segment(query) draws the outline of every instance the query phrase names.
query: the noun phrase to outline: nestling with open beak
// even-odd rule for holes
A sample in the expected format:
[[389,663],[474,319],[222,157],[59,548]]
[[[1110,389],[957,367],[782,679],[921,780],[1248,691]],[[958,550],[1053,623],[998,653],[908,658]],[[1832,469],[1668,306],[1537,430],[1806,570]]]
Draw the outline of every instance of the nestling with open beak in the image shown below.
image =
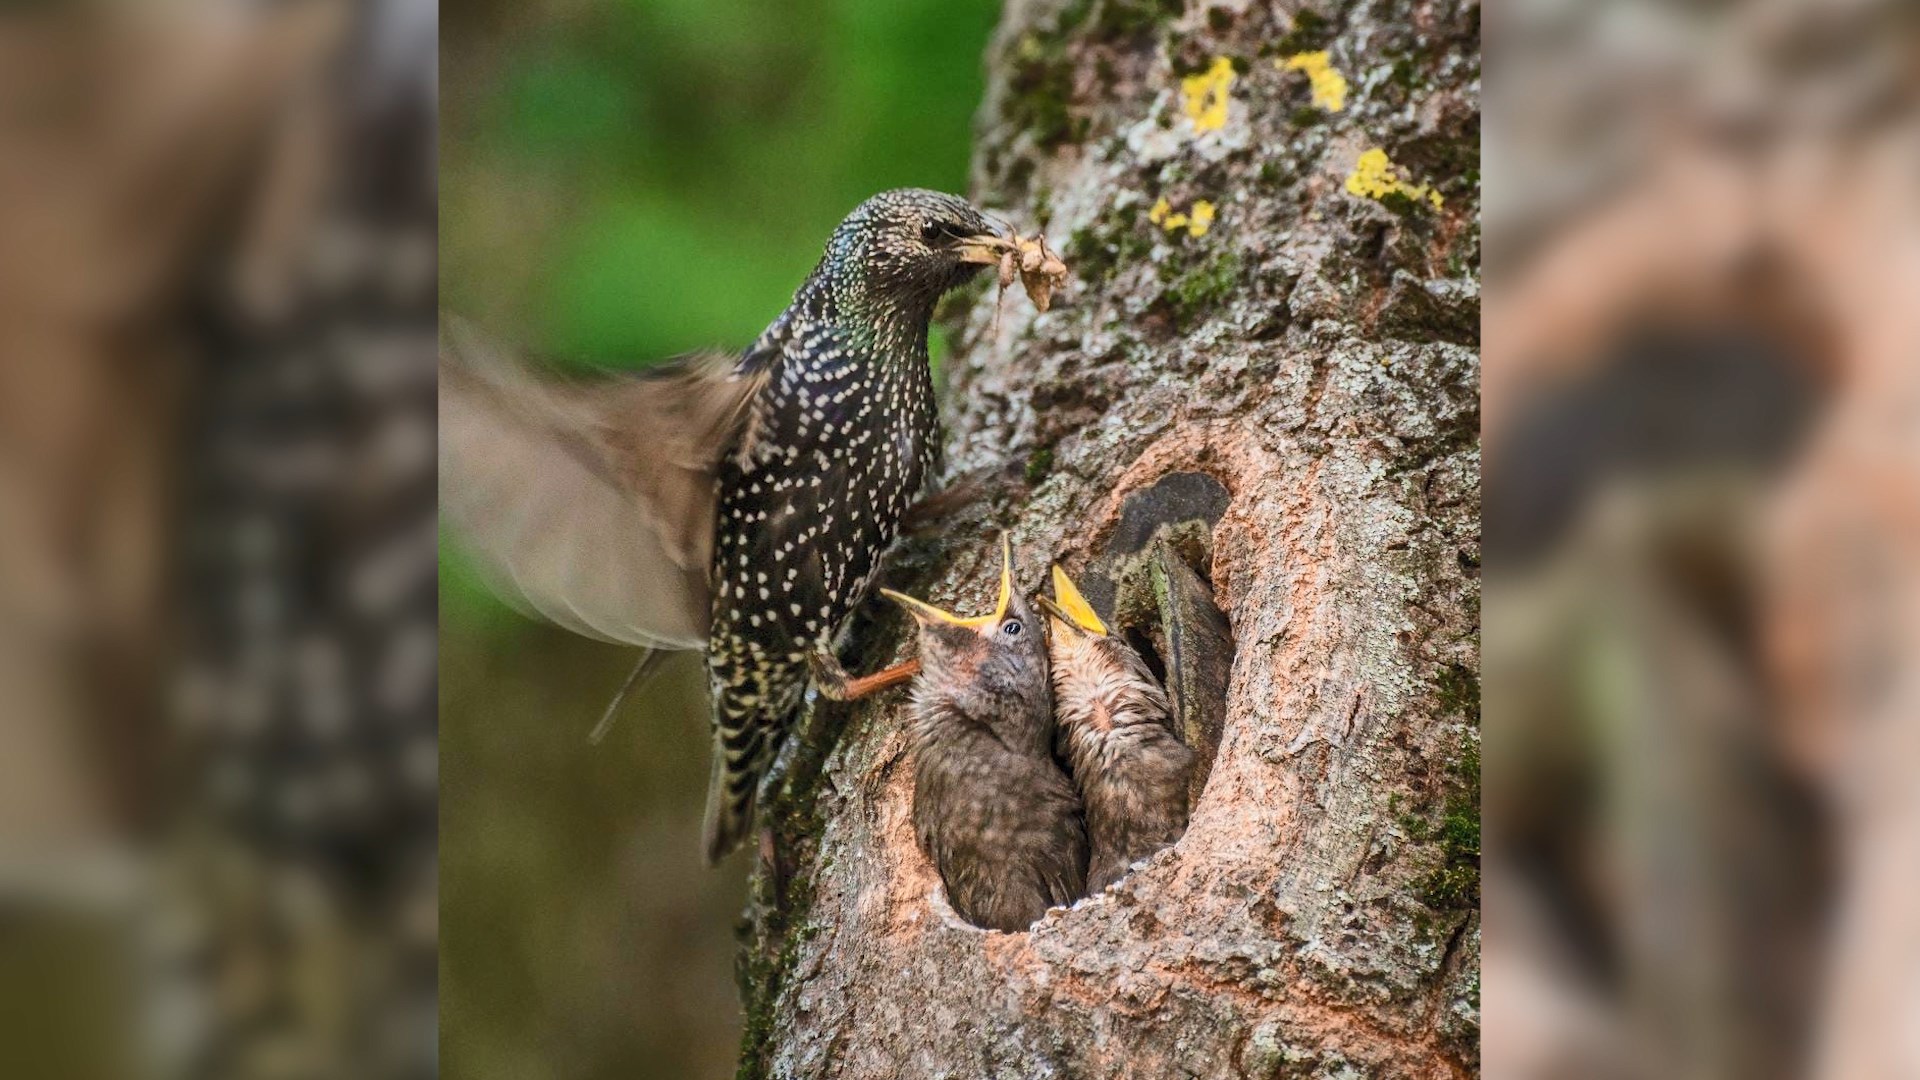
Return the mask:
[[969,922],[988,929],[1025,931],[1051,907],[1070,904],[1084,893],[1087,843],[1074,786],[1055,762],[1046,645],[1038,619],[1014,590],[1011,548],[1003,536],[1001,577],[996,607],[987,615],[966,619],[889,589],[882,593],[905,606],[917,622],[921,672],[913,687],[908,734],[914,761],[915,790],[912,815],[918,842],[941,874],[951,906]]
[[1067,764],[1084,805],[1090,851],[1088,890],[1095,893],[1123,877],[1132,864],[1175,842],[1185,830],[1188,819],[1188,785],[1195,755],[1172,731],[1169,699],[1140,656],[1123,639],[1111,633],[1067,575],[1056,565],[1051,573],[1056,598],[1038,600],[1052,614],[1049,644],[1058,754]]

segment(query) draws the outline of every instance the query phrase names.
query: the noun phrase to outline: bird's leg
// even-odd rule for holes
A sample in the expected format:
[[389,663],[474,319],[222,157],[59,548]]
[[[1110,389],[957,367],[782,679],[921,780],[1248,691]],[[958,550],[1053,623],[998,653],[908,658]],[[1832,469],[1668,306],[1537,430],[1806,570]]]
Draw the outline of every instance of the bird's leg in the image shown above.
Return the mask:
[[597,745],[604,739],[616,718],[618,709],[634,686],[655,667],[664,650],[649,649],[644,651],[632,670],[607,706],[602,716],[588,736],[590,744]]
[[810,654],[810,665],[814,682],[824,696],[831,700],[844,702],[857,700],[909,680],[920,671],[920,662],[916,657],[870,675],[859,677],[850,676],[828,649],[820,648]]

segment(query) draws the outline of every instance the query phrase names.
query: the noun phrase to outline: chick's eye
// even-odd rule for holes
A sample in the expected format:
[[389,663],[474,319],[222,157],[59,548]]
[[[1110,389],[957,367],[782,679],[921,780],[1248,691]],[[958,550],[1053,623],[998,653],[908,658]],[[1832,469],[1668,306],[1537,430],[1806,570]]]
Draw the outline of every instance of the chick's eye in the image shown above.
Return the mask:
[[1000,629],[1003,635],[1010,637],[1016,637],[1024,632],[1024,626],[1021,620],[1014,618],[1004,621]]

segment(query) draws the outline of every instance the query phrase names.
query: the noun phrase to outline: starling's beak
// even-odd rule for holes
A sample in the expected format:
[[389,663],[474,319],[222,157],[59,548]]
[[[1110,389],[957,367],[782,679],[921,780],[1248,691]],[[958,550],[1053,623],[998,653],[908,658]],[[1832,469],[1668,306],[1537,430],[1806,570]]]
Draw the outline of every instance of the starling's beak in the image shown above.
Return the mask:
[[961,262],[989,265],[998,264],[1004,254],[1014,246],[1011,240],[992,234],[980,234],[959,240],[953,250]]
[[1038,602],[1059,621],[1081,632],[1105,636],[1109,631],[1089,603],[1062,569],[1056,564],[1051,568],[1055,598],[1038,597]]
[[961,617],[931,604],[889,589],[880,590],[882,595],[904,606],[917,621],[922,623],[941,622],[969,628],[978,631],[998,625],[1004,618],[1011,601],[1013,575],[1010,540],[1002,534],[1002,569],[998,597],[994,611],[987,615],[972,617]]

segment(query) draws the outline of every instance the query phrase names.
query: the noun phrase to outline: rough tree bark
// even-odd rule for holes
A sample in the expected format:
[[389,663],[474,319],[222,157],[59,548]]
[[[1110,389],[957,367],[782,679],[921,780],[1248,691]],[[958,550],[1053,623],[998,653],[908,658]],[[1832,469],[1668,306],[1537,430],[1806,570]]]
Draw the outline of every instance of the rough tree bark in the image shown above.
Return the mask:
[[[987,476],[986,494],[893,561],[893,584],[967,608],[991,588],[994,532],[1010,529],[1026,589],[1038,587],[1049,559],[1079,570],[1105,558],[1128,496],[1175,472],[1207,474],[1226,490],[1225,512],[1184,549],[1209,579],[1236,641],[1221,745],[1183,840],[1111,889],[1016,935],[972,929],[947,909],[910,829],[911,777],[897,696],[852,708],[820,706],[809,720],[819,751],[797,753],[769,806],[777,855],[758,871],[740,972],[748,1017],[741,1075],[865,1077],[1457,1076],[1478,1071],[1478,5],[1471,0],[1375,0],[1297,8],[1226,2],[1185,10],[1161,0],[1013,0],[991,47],[972,195],[1024,224],[1043,223],[1077,276],[1049,314],[979,289],[950,308],[946,411],[952,475]],[[911,648],[896,616],[884,615],[848,660],[869,669]],[[1337,112],[1285,58],[1322,50],[1349,86]],[[1366,150],[1384,149],[1404,185],[1368,198],[1348,182]],[[1225,123],[1207,132],[1207,90],[1225,84]],[[1210,228],[1173,224],[1203,199],[1217,207]]]

